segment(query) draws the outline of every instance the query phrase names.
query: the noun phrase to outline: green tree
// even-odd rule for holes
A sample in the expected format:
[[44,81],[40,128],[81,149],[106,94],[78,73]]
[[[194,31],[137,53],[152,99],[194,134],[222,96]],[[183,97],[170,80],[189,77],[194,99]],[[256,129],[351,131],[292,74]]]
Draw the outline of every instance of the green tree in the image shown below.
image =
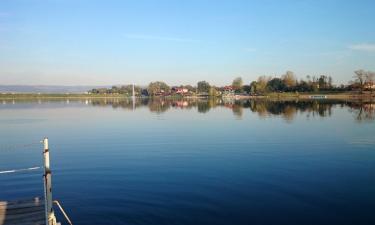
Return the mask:
[[93,88],[95,89],[90,90],[89,93],[94,94],[98,94],[99,93],[98,89],[97,89]]
[[263,93],[267,92],[267,84],[270,79],[269,77],[264,76],[260,76],[257,81],[256,84],[256,92]]
[[294,87],[296,84],[296,78],[293,72],[291,71],[287,71],[284,75],[283,74],[281,79],[282,79],[286,87],[290,89]]
[[234,79],[232,83],[233,89],[236,90],[234,91],[238,93],[242,91],[243,81],[241,77],[238,77]]
[[254,94],[258,91],[256,89],[257,85],[257,82],[256,81],[252,81],[250,85],[250,94]]
[[267,85],[267,89],[273,92],[280,91],[284,91],[286,87],[286,86],[283,81],[279,78],[274,78],[269,81],[268,81]]
[[251,86],[249,85],[244,85],[243,87],[243,91],[247,93],[251,93]]
[[328,86],[331,90],[333,87],[333,79],[330,75],[328,78]]
[[117,86],[112,86],[111,91],[111,93],[119,93],[119,90]]
[[196,90],[196,88],[191,85],[185,85],[182,87],[186,88],[189,92],[195,92]]
[[328,77],[324,75],[321,75],[318,80],[319,88],[320,89],[327,89],[329,86],[328,81]]
[[103,94],[107,93],[107,88],[99,88],[98,90],[98,94]]
[[[118,89],[118,93],[130,96],[133,94],[133,85],[124,85],[119,88]],[[137,86],[134,86],[135,95],[137,96],[137,95],[141,94],[141,87]]]
[[170,92],[170,88],[165,82],[159,81],[155,81],[157,82],[151,82],[149,85],[147,90],[150,96],[153,96],[158,95],[164,93],[168,93]]
[[210,87],[209,92],[209,96],[216,97],[214,96],[218,96],[218,93],[215,87]]
[[199,81],[197,84],[197,89],[199,93],[209,93],[210,87],[211,87],[209,83],[205,81]]
[[311,90],[313,90],[311,85],[307,82],[303,80],[301,80],[296,86],[295,90],[299,92],[313,91]]

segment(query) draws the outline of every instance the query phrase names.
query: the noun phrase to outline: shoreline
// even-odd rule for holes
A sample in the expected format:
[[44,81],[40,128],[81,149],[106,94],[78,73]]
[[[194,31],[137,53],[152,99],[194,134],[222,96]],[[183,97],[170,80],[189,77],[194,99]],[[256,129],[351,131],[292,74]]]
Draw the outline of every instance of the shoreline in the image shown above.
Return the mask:
[[[305,100],[322,100],[326,99],[341,100],[356,100],[367,99],[365,100],[374,99],[375,101],[375,93],[373,94],[343,93],[332,94],[332,93],[327,94],[323,93],[302,93],[298,94],[292,93],[269,93],[265,95],[259,95],[255,96],[245,95],[223,96],[159,96],[149,97],[151,96],[141,97],[136,97],[136,99],[141,99],[150,98],[159,99],[163,98],[168,99],[197,99],[218,98],[234,100],[258,99],[287,100],[296,100],[300,99]],[[21,93],[15,94],[0,94],[0,100],[35,99],[131,99],[132,97],[121,95],[103,95],[81,94],[43,94]]]
[[324,100],[328,99],[337,100],[347,100],[374,99],[375,101],[375,94],[372,95],[368,94],[362,94],[364,95],[358,94],[345,93],[335,94],[318,94],[320,93],[314,94],[283,94],[271,93],[266,95],[260,96],[235,96],[231,98],[238,99],[277,99],[286,100],[290,99],[291,100],[295,99],[310,100]]

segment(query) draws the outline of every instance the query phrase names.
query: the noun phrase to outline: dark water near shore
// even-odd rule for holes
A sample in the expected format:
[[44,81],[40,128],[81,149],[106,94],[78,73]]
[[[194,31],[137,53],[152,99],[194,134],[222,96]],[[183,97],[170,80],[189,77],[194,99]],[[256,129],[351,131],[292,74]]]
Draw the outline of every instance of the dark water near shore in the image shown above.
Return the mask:
[[[70,100],[0,101],[0,171],[38,166],[42,165],[41,145],[34,143],[45,136],[49,136],[52,162],[54,198],[60,200],[75,224],[275,224],[299,225],[304,224],[375,224],[375,103],[343,101],[282,101],[181,100],[138,100],[135,104],[130,100]],[[0,174],[0,200],[22,199],[26,197],[43,195],[42,170],[9,174]]]

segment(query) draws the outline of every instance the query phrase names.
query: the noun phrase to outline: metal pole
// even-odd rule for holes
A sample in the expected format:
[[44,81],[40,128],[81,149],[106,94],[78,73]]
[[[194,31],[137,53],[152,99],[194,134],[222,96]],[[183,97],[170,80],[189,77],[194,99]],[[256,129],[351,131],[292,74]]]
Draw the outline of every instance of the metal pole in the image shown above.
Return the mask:
[[132,100],[133,112],[135,109],[135,86],[133,83],[132,90]]
[[54,201],[53,201],[59,208],[64,216],[66,220],[67,220],[70,225],[73,225],[70,219],[59,202],[56,200]]
[[50,158],[49,153],[48,138],[44,138],[43,142],[44,146],[44,152],[43,150],[44,160],[44,182],[45,202],[45,203],[46,225],[56,225],[56,220],[53,209],[52,190],[51,174],[50,165]]

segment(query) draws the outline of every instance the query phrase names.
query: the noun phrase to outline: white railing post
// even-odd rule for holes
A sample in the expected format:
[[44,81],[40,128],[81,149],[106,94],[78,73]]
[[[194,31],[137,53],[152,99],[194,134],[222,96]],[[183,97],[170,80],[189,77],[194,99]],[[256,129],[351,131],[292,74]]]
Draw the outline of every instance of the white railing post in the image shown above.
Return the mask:
[[56,220],[53,209],[52,188],[51,176],[50,163],[49,149],[48,142],[48,138],[44,138],[43,142],[44,146],[44,152],[43,150],[44,160],[44,183],[45,207],[46,221],[46,225],[56,225]]

